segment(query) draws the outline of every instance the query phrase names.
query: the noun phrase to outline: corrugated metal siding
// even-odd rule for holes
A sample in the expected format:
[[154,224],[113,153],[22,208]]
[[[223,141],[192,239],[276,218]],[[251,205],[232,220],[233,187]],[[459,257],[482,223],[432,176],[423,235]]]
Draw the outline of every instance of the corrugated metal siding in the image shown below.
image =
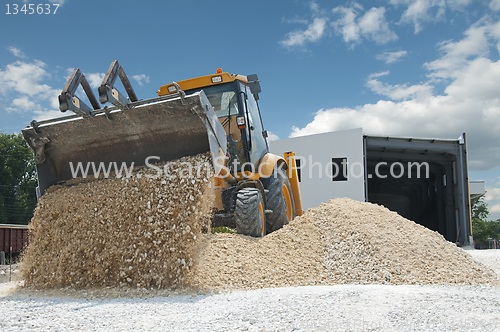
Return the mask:
[[[21,251],[24,247],[27,240],[27,232],[28,234],[27,226],[22,228],[17,225],[10,227],[6,225],[2,225],[0,228],[0,251],[8,252],[12,251],[13,252],[17,252]],[[11,250],[11,243],[13,248]],[[11,242],[12,238],[12,244]]]

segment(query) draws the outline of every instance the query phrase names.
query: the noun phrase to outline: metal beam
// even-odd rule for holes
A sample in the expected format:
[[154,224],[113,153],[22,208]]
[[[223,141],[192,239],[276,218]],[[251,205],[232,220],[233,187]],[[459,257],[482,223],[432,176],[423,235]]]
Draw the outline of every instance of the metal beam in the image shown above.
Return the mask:
[[459,144],[459,140],[448,140],[422,139],[410,138],[406,139],[393,137],[384,137],[366,136],[367,148],[374,147],[381,147],[391,149],[408,149],[423,150],[444,152],[457,155],[457,147]]

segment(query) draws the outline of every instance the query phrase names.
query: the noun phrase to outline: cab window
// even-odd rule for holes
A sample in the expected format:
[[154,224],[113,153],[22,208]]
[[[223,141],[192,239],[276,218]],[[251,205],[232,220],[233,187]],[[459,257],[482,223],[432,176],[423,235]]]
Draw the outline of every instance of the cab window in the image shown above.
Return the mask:
[[256,166],[257,166],[259,161],[264,155],[268,150],[267,142],[264,136],[264,131],[257,103],[253,95],[250,91],[249,87],[245,85],[240,83],[241,91],[245,91],[246,96],[247,98],[246,102],[246,106],[248,109],[248,118],[249,124],[247,127],[247,135],[249,135],[251,140],[250,162]]
[[[238,103],[238,86],[234,83],[227,83],[185,91],[188,94],[203,90],[214,109],[225,131],[229,155],[228,166],[232,166],[235,159],[238,165],[244,164],[248,161],[244,146],[245,146],[245,139],[242,134],[242,130],[239,129],[236,122],[236,117],[240,115],[240,108],[241,104]],[[237,173],[240,169],[238,166]]]

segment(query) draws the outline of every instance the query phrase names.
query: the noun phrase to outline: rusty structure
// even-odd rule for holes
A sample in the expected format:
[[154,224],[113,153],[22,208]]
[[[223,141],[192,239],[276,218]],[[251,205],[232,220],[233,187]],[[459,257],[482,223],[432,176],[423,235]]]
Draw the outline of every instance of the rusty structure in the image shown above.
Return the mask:
[[[22,251],[25,246],[27,242],[28,236],[28,226],[26,225],[4,224],[0,224],[0,252],[5,253],[1,256],[4,258],[7,253],[11,263],[13,255],[16,256]],[[0,263],[5,264],[3,261]]]

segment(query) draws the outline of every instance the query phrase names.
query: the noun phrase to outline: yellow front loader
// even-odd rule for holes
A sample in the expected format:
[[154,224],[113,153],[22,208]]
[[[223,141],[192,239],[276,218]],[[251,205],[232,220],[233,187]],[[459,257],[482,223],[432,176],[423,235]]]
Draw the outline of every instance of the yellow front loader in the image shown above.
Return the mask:
[[[213,214],[212,226],[227,226],[236,228],[238,233],[258,237],[281,228],[296,216],[303,214],[293,152],[280,156],[270,154],[258,104],[260,85],[257,75],[232,75],[219,69],[214,74],[176,82],[159,87],[157,98],[139,101],[122,67],[114,60],[98,89],[99,101],[95,97],[84,75],[76,68],[59,97],[60,111],[70,110],[76,114],[40,122],[32,121],[30,126],[22,130],[24,138],[34,151],[39,183],[39,195],[43,195],[50,186],[67,182],[75,177],[75,167],[91,162],[95,165],[107,164],[140,166],[147,165],[153,155],[155,162],[163,162],[201,153],[210,152],[212,156],[217,188],[215,205],[218,211]],[[87,106],[75,93],[80,84],[85,92],[92,107]],[[113,86],[118,77],[121,81],[129,97],[123,95]],[[114,105],[101,107],[99,102],[104,105],[110,103]]]

